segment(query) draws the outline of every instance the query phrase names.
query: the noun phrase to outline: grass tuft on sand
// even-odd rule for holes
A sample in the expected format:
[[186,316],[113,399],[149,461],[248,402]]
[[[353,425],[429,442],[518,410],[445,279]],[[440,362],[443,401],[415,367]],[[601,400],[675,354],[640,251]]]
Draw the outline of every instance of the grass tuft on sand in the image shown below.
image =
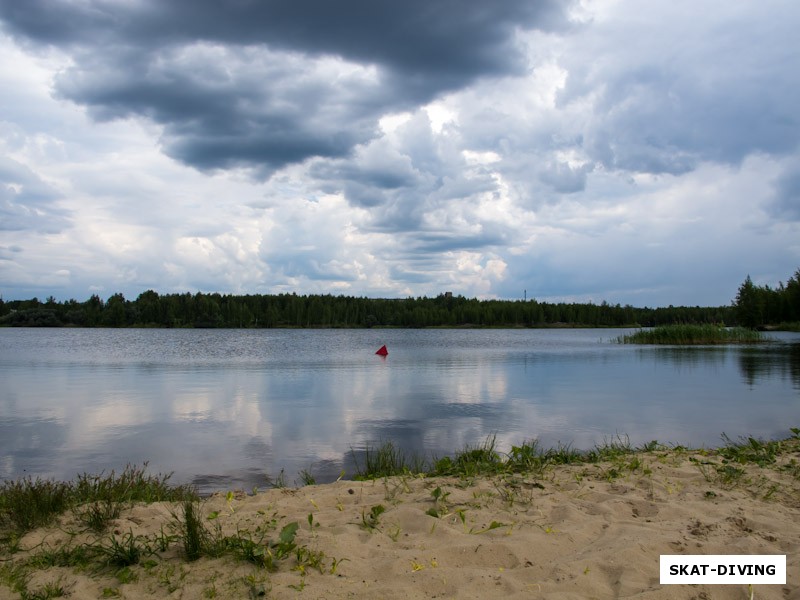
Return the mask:
[[196,490],[190,486],[169,484],[170,475],[148,474],[146,462],[142,467],[129,465],[119,474],[112,470],[109,474],[91,475],[84,473],[71,482],[61,482],[28,477],[12,481],[5,481],[0,488],[0,532],[6,534],[21,535],[35,528],[51,524],[57,516],[70,509],[75,510],[82,522],[95,531],[102,531],[109,522],[118,516],[121,506],[140,502],[177,501],[199,498]]

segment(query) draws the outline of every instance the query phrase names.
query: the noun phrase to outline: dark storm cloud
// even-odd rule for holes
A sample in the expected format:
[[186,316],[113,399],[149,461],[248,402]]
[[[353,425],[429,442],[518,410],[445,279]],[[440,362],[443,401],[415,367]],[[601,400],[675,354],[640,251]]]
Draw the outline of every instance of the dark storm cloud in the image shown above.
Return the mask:
[[[515,32],[521,29],[557,29],[566,26],[569,4],[552,0],[533,2],[469,0],[386,2],[359,0],[345,3],[279,0],[222,2],[191,0],[116,2],[100,0],[80,3],[0,0],[0,16],[8,33],[35,43],[59,46],[72,56],[74,64],[57,78],[57,93],[88,108],[97,119],[140,115],[164,126],[162,144],[168,155],[201,169],[248,166],[267,175],[276,168],[314,156],[345,156],[354,145],[374,137],[377,118],[389,111],[402,110],[430,101],[442,92],[461,88],[481,77],[525,72],[526,63],[515,43]],[[372,71],[333,73],[332,56]]]
[[87,40],[98,39],[104,42],[136,47],[179,45],[198,40],[234,45],[268,45],[275,48],[320,55],[336,55],[360,63],[379,63],[394,71],[411,74],[411,79],[428,80],[435,74],[447,82],[426,81],[422,87],[460,86],[480,75],[512,72],[525,66],[513,43],[513,34],[516,28],[558,29],[567,25],[566,12],[572,4],[553,0],[540,0],[536,2],[465,0],[408,0],[404,2],[357,0],[341,3],[319,0],[299,2],[292,0],[233,1],[207,0],[153,0],[123,3],[100,0],[81,3],[69,3],[47,0],[29,0],[24,3],[6,0],[0,3],[1,15],[12,31],[47,44],[84,46]]

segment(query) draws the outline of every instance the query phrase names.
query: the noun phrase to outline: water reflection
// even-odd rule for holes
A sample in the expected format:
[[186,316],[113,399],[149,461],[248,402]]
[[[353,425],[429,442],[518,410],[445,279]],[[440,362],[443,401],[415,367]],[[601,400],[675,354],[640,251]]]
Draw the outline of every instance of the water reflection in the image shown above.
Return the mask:
[[767,380],[775,378],[779,378],[791,381],[795,389],[800,390],[800,343],[793,343],[780,346],[769,346],[746,348],[740,352],[738,358],[741,371],[745,381],[749,385],[754,385],[760,380]]
[[[588,449],[610,435],[627,434],[635,445],[652,440],[689,445],[717,445],[721,434],[778,437],[800,423],[800,346],[797,341],[759,347],[671,348],[621,346],[610,342],[621,332],[597,330],[541,331],[420,331],[414,330],[340,331],[0,330],[0,478],[29,474],[67,478],[84,471],[96,472],[148,461],[152,471],[173,472],[176,481],[192,481],[205,491],[222,488],[263,486],[283,469],[290,484],[301,470],[310,470],[321,482],[354,472],[354,461],[368,447],[392,440],[399,449],[428,457],[441,456],[496,435],[501,450],[534,438],[547,447],[561,442]],[[372,353],[386,342],[390,355],[385,361]]]

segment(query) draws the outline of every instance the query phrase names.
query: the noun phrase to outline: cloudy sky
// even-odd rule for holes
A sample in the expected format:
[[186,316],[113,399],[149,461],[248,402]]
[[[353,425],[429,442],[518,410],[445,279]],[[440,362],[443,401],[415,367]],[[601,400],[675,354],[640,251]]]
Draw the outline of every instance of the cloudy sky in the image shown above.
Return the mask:
[[481,298],[602,301],[640,306],[728,304],[747,273],[758,283],[776,285],[800,268],[800,5],[790,0],[573,0],[403,0],[226,0],[0,0],[0,293],[5,300],[53,296],[60,300],[121,292],[133,300],[140,292],[323,293],[378,297],[433,296],[445,291]]

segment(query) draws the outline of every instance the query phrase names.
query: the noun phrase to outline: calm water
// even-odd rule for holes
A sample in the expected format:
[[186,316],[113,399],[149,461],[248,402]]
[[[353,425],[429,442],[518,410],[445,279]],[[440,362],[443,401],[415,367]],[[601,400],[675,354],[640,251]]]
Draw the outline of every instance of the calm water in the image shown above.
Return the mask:
[[[695,446],[720,444],[723,431],[730,436],[786,437],[791,426],[800,426],[800,334],[773,334],[777,342],[756,347],[689,348],[624,346],[612,342],[622,330],[203,330],[0,329],[0,479],[29,475],[69,479],[82,472],[94,473],[148,461],[152,472],[174,472],[173,482],[194,482],[204,491],[266,485],[266,475],[277,477],[282,468],[290,485],[305,468],[321,482],[354,474],[353,453],[386,440],[427,456],[449,454],[496,434],[500,449],[537,438],[546,448],[564,442],[585,449],[619,434],[627,435],[635,445],[651,440]],[[373,354],[384,343],[389,347],[387,359]]]

